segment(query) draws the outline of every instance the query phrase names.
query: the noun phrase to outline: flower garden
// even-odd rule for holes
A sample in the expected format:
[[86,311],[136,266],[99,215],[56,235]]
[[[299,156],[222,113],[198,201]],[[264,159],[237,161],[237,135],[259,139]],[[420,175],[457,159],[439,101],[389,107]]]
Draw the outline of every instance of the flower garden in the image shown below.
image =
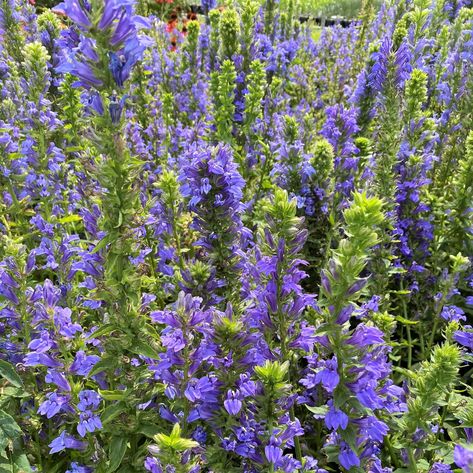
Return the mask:
[[197,10],[172,2],[137,0],[65,0],[62,4],[42,6],[26,0],[0,0],[0,473],[473,473],[473,3],[469,0],[363,0],[348,22],[318,27],[298,0],[204,0]]

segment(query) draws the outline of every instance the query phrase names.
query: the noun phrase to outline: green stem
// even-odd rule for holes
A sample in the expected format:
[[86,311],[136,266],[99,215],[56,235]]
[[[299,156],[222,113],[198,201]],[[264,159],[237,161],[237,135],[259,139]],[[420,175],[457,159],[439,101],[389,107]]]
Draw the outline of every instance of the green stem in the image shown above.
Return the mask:
[[411,472],[417,473],[418,469],[417,470],[417,465],[413,450],[412,449],[410,446],[407,450],[410,468],[409,468]]
[[396,455],[393,447],[389,439],[389,436],[386,436],[384,440],[384,442],[389,451],[389,453],[392,465],[396,468],[399,468],[400,466]]
[[[412,341],[411,330],[409,325],[406,325],[406,330],[408,342],[408,369],[411,369],[412,363]],[[403,310],[403,313],[404,319],[408,320],[407,307],[406,300],[405,302],[404,294],[401,294],[401,302]],[[405,290],[404,289],[403,281],[401,281],[401,291]]]
[[[291,361],[287,351],[287,335],[288,331],[285,322],[286,318],[281,309],[279,303],[281,296],[281,291],[280,276],[277,279],[277,298],[278,296],[277,318],[279,322],[279,327],[280,331],[279,336],[281,344],[281,356],[283,361],[287,361],[290,363],[288,371],[288,384],[292,385],[291,384]],[[297,460],[302,461],[302,452],[299,438],[297,435],[294,439],[295,452]],[[295,421],[295,417],[294,406],[290,406],[289,413],[291,421]]]
[[411,369],[412,363],[412,342],[411,331],[409,326],[406,326],[406,330],[408,342],[408,359],[407,363],[408,365],[408,369]]

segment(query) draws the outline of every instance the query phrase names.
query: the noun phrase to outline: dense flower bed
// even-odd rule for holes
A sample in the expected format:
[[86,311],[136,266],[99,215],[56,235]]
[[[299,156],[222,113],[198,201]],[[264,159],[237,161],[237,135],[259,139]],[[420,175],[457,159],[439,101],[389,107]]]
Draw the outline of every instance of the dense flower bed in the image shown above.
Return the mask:
[[29,1],[0,0],[0,471],[54,473],[329,472],[473,472],[473,401],[471,388],[473,340],[473,11],[469,0],[402,0],[385,3],[377,12],[367,0],[357,21],[347,28],[325,28],[316,42],[309,25],[299,25],[295,2],[242,0],[219,10],[210,0],[203,2],[204,16],[186,21],[184,30],[160,21],[134,0],[69,0],[37,16]]

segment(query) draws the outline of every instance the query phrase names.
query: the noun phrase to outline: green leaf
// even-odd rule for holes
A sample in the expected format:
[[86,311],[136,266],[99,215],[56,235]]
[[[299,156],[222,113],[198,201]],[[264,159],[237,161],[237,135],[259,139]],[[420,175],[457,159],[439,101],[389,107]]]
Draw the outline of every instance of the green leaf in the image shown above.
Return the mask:
[[159,447],[171,450],[177,452],[182,452],[188,449],[196,447],[199,445],[196,441],[189,439],[181,437],[181,428],[177,422],[174,426],[170,435],[160,434],[155,435],[154,438]]
[[99,389],[98,391],[101,397],[105,399],[106,400],[121,400],[125,399],[128,395],[128,392],[125,390],[101,390]]
[[89,372],[88,376],[89,378],[93,376],[98,373],[99,373],[108,369],[115,368],[117,365],[117,359],[113,357],[108,357],[110,358],[105,358],[95,364],[91,371]]
[[11,460],[13,468],[13,473],[32,473],[32,469],[26,454],[23,449],[19,438],[14,443],[13,453],[11,457]]
[[310,406],[306,406],[307,409],[318,416],[324,417],[328,411],[328,406],[320,406],[314,407]]
[[113,437],[110,445],[109,452],[110,463],[108,471],[113,472],[118,469],[125,455],[127,448],[127,437]]
[[21,379],[17,373],[14,367],[9,363],[3,360],[0,360],[0,376],[6,379],[9,383],[18,388],[23,387],[23,383]]
[[101,416],[101,420],[103,425],[105,425],[111,421],[122,413],[126,411],[126,405],[120,402],[113,404],[104,409],[104,410]]
[[153,347],[149,345],[144,342],[137,340],[129,347],[128,348],[129,351],[135,354],[155,359],[158,359],[160,355],[158,351]]
[[409,320],[401,316],[394,316],[395,320],[403,324],[404,325],[415,325],[419,323],[418,321]]
[[127,465],[123,466],[122,466],[118,472],[119,473],[136,473],[136,470]]
[[4,411],[0,411],[0,449],[5,448],[11,440],[18,438],[22,433],[21,429],[12,417]]
[[23,398],[31,396],[31,394],[27,392],[23,389],[12,386],[8,386],[6,387],[0,388],[0,403],[1,405],[2,401],[7,402],[8,402],[10,397],[17,398]]
[[154,436],[158,434],[161,430],[161,429],[158,425],[154,424],[144,424],[144,423],[139,426],[138,431],[136,432],[141,433],[150,438],[154,438]]
[[12,473],[12,469],[10,461],[6,458],[2,456],[0,459],[0,473]]
[[11,463],[8,457],[6,452],[1,449],[0,450],[0,473],[12,473],[12,468]]
[[59,219],[58,222],[62,224],[67,223],[77,222],[82,221],[82,217],[78,215],[74,214],[67,216]]
[[70,152],[69,153],[81,151],[83,150],[83,147],[79,146],[69,146],[67,147],[66,148],[66,152]]
[[123,223],[123,214],[120,210],[119,212],[118,218],[118,222],[116,226],[113,227],[115,228],[120,228]]
[[428,461],[422,458],[417,460],[417,467],[422,471],[429,471],[430,467],[430,465]]
[[92,251],[91,254],[92,254],[96,253],[102,249],[108,244],[110,240],[110,236],[108,235],[105,236],[105,237],[100,240]]
[[105,324],[100,328],[89,335],[86,339],[87,340],[93,339],[103,335],[108,334],[112,332],[117,328],[114,324]]

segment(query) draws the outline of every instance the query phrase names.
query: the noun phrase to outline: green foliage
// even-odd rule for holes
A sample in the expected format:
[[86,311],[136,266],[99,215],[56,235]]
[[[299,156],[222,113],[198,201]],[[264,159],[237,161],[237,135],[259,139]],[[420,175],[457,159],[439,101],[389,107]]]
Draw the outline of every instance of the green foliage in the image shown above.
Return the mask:
[[186,473],[191,471],[198,464],[193,462],[187,462],[182,458],[187,450],[200,446],[198,443],[190,439],[185,438],[181,436],[181,429],[179,424],[175,424],[170,435],[163,434],[161,433],[154,436],[156,446],[151,445],[149,448],[150,452],[156,456],[162,464],[166,465],[173,466],[176,473]]
[[459,248],[467,254],[473,254],[473,235],[469,229],[473,223],[471,214],[469,210],[473,201],[473,131],[470,131],[466,141],[466,151],[464,155],[460,157],[457,167],[457,171],[453,180],[453,186],[454,192],[451,193],[451,200],[448,206],[452,211],[447,226],[447,239],[450,245],[453,238],[456,242],[456,247]]
[[423,105],[427,99],[427,82],[428,78],[426,73],[418,69],[414,69],[410,77],[407,81],[405,86],[406,92],[406,120],[410,121],[413,120],[419,120],[422,115],[422,109]]
[[50,59],[48,52],[44,46],[39,42],[32,42],[25,45],[22,52],[24,58],[22,63],[24,72],[27,79],[31,97],[33,101],[38,102],[41,95],[48,86],[48,62]]
[[186,41],[184,47],[186,53],[183,59],[182,66],[182,72],[189,68],[195,72],[197,68],[197,62],[198,44],[200,29],[200,22],[193,20],[186,24],[187,32]]
[[19,404],[20,399],[29,396],[24,390],[23,382],[12,365],[3,360],[0,360],[0,473],[33,473],[22,441],[23,432],[15,419]]
[[213,99],[216,127],[215,140],[228,143],[232,142],[233,138],[232,130],[233,128],[233,117],[235,112],[234,97],[236,74],[235,67],[232,61],[226,60],[222,63],[220,71],[211,72],[211,90]]
[[79,135],[78,130],[79,130],[82,111],[83,107],[80,98],[80,92],[74,85],[75,79],[71,74],[66,74],[59,88],[59,105],[61,109],[61,113],[64,119],[65,123],[64,129],[65,135],[71,143],[76,141]]
[[266,88],[266,74],[264,64],[259,60],[253,60],[250,65],[250,73],[248,77],[248,84],[247,86],[248,92],[245,98],[245,103],[244,130],[248,136],[251,132],[251,128],[257,119],[262,118],[262,100],[264,96]]
[[[452,413],[458,418],[469,419],[471,407],[470,401],[454,393],[454,387],[457,383],[462,358],[460,348],[447,342],[442,345],[438,345],[434,347],[429,361],[423,361],[417,370],[404,373],[410,378],[406,412],[399,420],[393,419],[395,426],[393,430],[394,441],[393,445],[394,449],[406,449],[408,454],[409,471],[428,471],[434,461],[442,461],[452,453],[451,448],[444,442],[445,434],[443,430],[445,426],[450,435],[454,432],[448,428],[446,421]],[[458,413],[458,405],[465,404],[464,408]],[[437,426],[438,431],[432,432],[433,425]],[[425,432],[425,435],[419,437],[418,432]],[[397,462],[393,456],[392,461]]]
[[[301,218],[297,216],[296,202],[295,199],[289,199],[287,191],[279,188],[275,188],[274,197],[271,201],[262,202],[262,210],[267,216],[267,222],[271,230],[274,231],[273,238],[283,239],[286,241],[291,241],[300,230]],[[261,238],[264,239],[262,232]]]
[[313,179],[316,187],[329,189],[328,195],[330,193],[330,189],[333,189],[333,183],[327,183],[331,176],[334,166],[334,151],[332,146],[326,139],[317,139],[314,143],[312,152],[313,156],[311,160],[311,164],[315,171]]
[[221,60],[231,60],[233,55],[238,53],[240,49],[240,18],[236,10],[232,8],[227,8],[221,13],[219,26],[220,44],[220,49],[219,53]]
[[379,242],[379,236],[375,228],[384,222],[384,215],[382,211],[382,201],[375,197],[369,197],[365,194],[355,193],[352,205],[343,212],[345,223],[344,230],[346,237],[340,241],[338,249],[332,251],[332,257],[327,267],[322,271],[328,283],[322,285],[321,291],[328,304],[334,305],[335,309],[334,314],[338,317],[338,312],[347,301],[346,297],[352,294],[351,299],[360,295],[356,289],[361,282],[359,277],[367,262],[368,251]]
[[0,359],[0,377],[5,379],[13,386],[17,388],[23,388],[23,383],[21,379],[11,364],[10,364],[5,361]]

